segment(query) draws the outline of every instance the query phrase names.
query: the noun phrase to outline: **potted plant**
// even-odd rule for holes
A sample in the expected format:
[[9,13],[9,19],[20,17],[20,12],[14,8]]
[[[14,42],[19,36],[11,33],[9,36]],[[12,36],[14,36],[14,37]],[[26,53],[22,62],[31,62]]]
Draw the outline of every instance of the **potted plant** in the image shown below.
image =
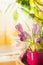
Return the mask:
[[26,55],[27,55],[27,60],[28,64],[33,65],[43,65],[43,25],[39,25],[38,23],[32,23],[32,26],[30,28],[31,34],[29,36],[28,32],[24,31],[21,24],[18,24],[15,26],[16,28],[20,33],[21,34],[18,34],[20,40],[24,42],[28,42],[29,44],[28,50],[29,49]]

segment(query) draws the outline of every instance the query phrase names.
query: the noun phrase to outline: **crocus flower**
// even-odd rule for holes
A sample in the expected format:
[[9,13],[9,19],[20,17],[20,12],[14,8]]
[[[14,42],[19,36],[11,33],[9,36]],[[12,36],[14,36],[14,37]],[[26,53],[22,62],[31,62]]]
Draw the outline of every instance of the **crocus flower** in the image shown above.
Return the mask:
[[39,32],[40,27],[38,23],[34,23],[36,24],[32,24],[32,30],[34,34],[37,34],[38,30]]
[[24,31],[24,32],[21,33],[20,41],[21,40],[22,41],[24,41],[29,37],[28,33]]
[[21,24],[17,24],[15,27],[19,32],[23,32],[23,29]]
[[23,29],[21,24],[18,24],[14,27],[21,33],[19,34],[18,35],[21,41],[25,41],[29,36],[29,34],[25,31]]
[[34,42],[39,43],[41,42],[41,37],[36,38],[36,41]]

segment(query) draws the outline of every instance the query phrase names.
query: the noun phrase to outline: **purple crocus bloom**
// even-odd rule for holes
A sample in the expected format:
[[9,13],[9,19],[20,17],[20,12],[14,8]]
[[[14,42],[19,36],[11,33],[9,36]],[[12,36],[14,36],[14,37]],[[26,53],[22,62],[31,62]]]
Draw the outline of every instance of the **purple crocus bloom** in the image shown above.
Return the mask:
[[23,29],[21,24],[20,23],[15,26],[15,27],[19,32],[23,32]]
[[27,32],[25,32],[25,31],[21,33],[22,35],[20,39],[21,41],[25,41],[29,36]]
[[21,41],[25,41],[29,36],[27,32],[23,31],[25,32],[23,32],[20,34],[18,34],[19,37]]
[[21,41],[25,41],[29,36],[27,32],[23,30],[22,25],[20,24],[18,24],[14,27],[21,33],[19,34],[18,35]]
[[34,23],[36,24],[32,24],[32,30],[34,34],[37,34],[38,30],[39,32],[40,27],[38,23]]
[[39,38],[36,38],[36,43],[40,43],[41,41],[41,37],[37,37]]

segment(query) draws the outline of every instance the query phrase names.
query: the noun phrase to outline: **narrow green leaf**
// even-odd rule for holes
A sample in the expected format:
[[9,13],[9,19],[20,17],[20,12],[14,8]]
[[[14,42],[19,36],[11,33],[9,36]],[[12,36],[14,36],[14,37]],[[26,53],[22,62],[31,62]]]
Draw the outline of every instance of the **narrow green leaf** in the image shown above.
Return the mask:
[[18,18],[18,13],[16,9],[13,14],[13,18],[16,22]]

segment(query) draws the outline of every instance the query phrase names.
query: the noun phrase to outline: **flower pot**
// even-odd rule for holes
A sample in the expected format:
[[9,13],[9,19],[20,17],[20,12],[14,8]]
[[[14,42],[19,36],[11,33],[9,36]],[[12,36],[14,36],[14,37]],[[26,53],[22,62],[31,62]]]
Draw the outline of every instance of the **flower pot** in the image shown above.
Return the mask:
[[30,65],[43,65],[43,52],[28,52],[27,55],[27,63]]

